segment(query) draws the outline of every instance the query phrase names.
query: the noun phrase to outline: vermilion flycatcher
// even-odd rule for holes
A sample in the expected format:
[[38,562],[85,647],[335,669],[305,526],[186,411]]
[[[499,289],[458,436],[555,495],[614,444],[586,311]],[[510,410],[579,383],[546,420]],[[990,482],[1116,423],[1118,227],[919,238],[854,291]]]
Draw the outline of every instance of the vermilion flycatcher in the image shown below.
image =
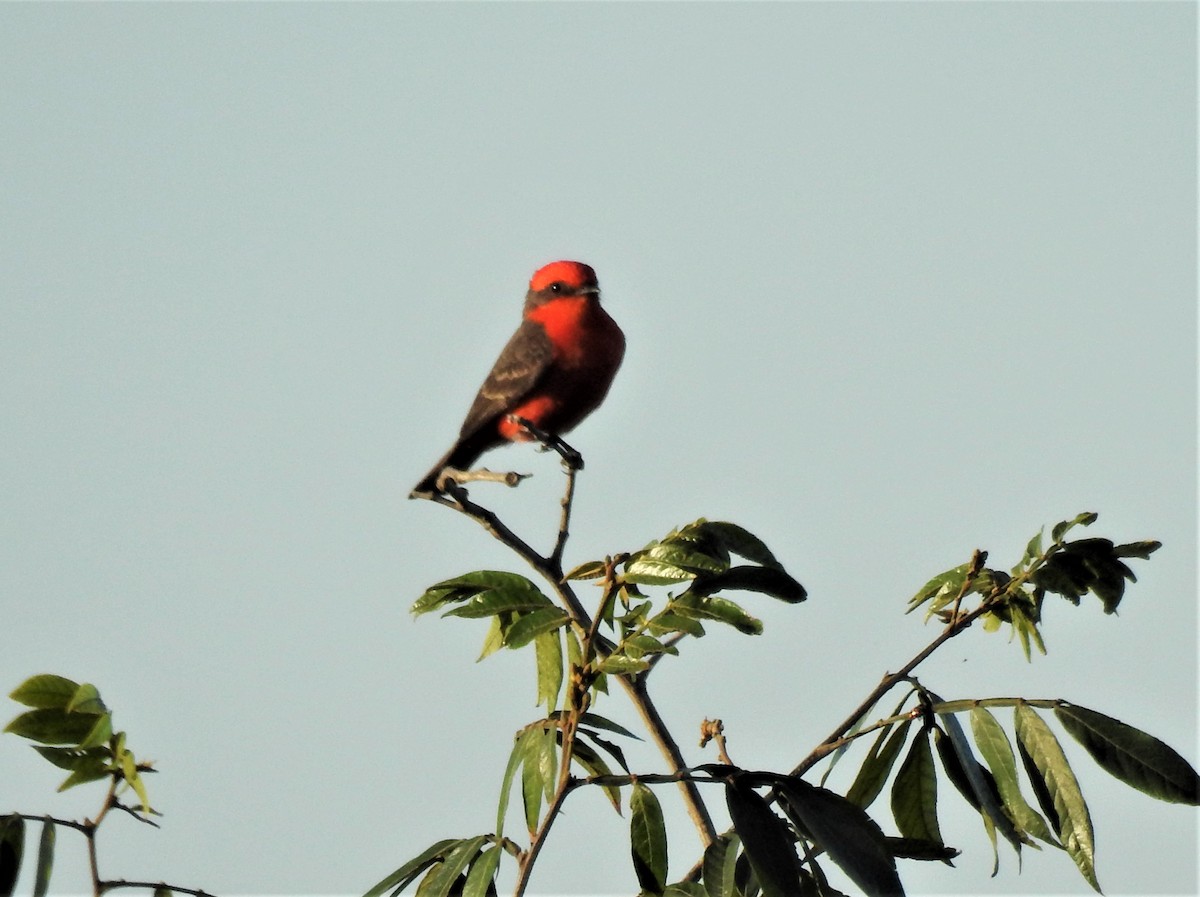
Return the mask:
[[509,417],[523,418],[544,432],[558,436],[571,430],[602,402],[625,355],[625,334],[599,304],[599,290],[595,272],[588,265],[573,261],[557,261],[540,268],[531,279],[525,301],[522,322],[501,353],[474,400],[454,445],[417,485],[409,497],[428,497],[439,491],[438,481],[445,469],[465,470],[487,451],[508,441],[530,441],[531,435]]

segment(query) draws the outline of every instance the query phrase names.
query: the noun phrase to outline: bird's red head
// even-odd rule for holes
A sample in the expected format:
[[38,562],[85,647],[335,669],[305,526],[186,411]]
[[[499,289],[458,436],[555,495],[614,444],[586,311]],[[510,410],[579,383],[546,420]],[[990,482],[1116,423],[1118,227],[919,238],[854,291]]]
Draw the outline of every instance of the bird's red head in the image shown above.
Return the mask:
[[550,263],[537,270],[532,277],[529,285],[530,293],[542,293],[547,291],[569,295],[598,290],[598,284],[595,272],[591,267],[580,262],[563,260]]

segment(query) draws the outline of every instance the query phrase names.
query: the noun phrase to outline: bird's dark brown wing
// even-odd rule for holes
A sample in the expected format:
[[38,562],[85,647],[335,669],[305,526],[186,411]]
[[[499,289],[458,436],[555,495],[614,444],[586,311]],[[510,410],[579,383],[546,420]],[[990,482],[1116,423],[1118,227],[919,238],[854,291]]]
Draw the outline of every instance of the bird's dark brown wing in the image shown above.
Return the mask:
[[462,426],[459,439],[460,443],[518,404],[521,398],[532,390],[547,370],[553,357],[553,346],[542,324],[524,319],[500,354],[475,399]]

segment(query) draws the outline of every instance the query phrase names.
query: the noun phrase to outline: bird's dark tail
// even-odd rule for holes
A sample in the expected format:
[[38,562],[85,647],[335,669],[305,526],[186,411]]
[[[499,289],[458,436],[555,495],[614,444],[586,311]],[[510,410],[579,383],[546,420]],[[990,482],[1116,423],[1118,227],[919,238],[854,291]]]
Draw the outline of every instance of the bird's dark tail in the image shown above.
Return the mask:
[[429,498],[442,492],[438,487],[438,480],[444,470],[449,467],[459,470],[466,470],[486,451],[502,442],[497,435],[477,433],[469,437],[460,439],[429,471],[418,483],[410,493],[409,498]]

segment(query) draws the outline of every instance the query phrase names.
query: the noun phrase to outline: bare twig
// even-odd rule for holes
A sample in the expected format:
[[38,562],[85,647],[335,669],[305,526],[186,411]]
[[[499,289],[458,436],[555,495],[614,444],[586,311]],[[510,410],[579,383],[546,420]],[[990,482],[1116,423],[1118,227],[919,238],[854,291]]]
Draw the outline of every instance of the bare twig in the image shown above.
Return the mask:
[[192,889],[162,882],[147,882],[119,879],[100,882],[101,888],[105,891],[121,888],[139,888],[153,891],[163,887],[173,893],[192,895],[196,897],[213,897],[213,895],[201,889]]

